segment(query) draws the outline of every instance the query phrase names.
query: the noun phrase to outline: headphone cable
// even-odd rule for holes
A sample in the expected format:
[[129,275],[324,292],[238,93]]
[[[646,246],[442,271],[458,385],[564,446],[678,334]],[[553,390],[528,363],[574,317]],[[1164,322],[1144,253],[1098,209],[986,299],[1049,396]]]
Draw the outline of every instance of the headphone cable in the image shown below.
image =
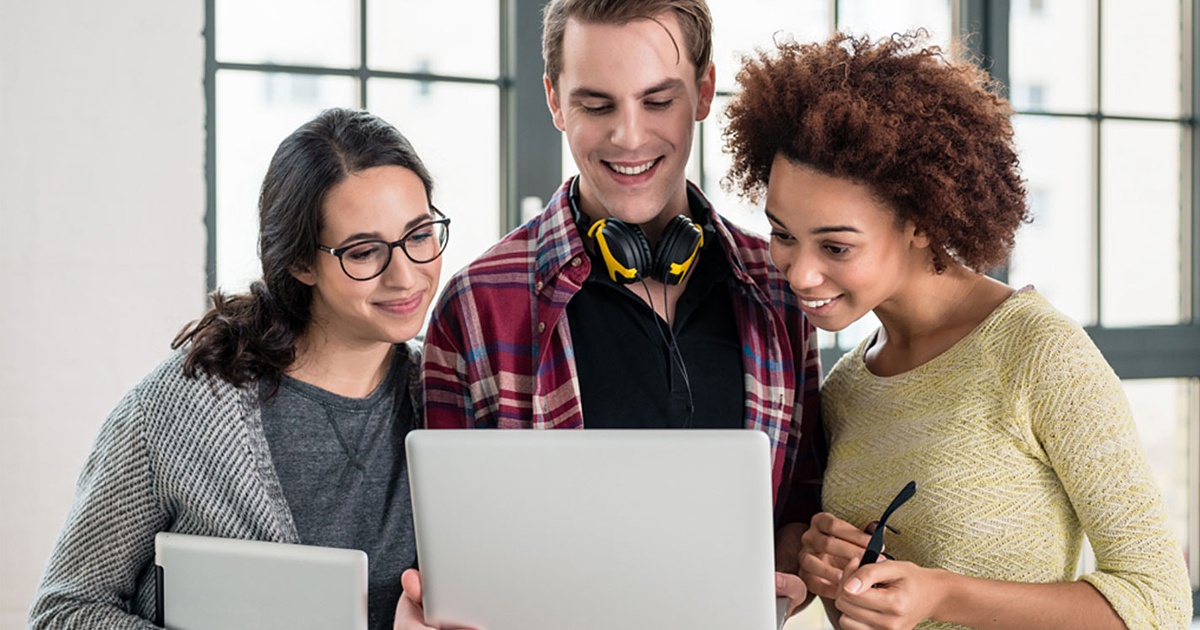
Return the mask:
[[[644,278],[641,283],[651,309],[651,313],[655,328],[667,348],[669,360],[674,361],[680,369],[688,398],[687,408],[688,414],[687,419],[681,428],[687,429],[691,427],[694,413],[694,402],[689,375],[675,336],[668,312],[666,314],[667,335],[664,335],[660,321],[655,312],[650,290]],[[669,310],[667,298],[667,285],[663,282],[663,303],[665,311]]]

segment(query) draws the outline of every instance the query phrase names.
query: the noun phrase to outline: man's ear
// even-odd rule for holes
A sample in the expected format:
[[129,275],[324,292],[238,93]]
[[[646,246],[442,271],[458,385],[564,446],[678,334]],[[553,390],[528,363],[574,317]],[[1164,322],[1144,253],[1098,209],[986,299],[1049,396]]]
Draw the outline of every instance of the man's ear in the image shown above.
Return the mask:
[[698,102],[695,121],[699,122],[704,120],[709,115],[713,101],[715,97],[715,66],[710,62],[708,67],[701,79],[699,86]]
[[289,273],[300,282],[311,287],[316,284],[316,276],[314,272],[309,266],[298,263],[289,267]]
[[551,113],[555,127],[560,131],[565,132],[565,122],[562,108],[558,98],[558,95],[550,78],[544,74],[543,80],[547,103],[549,109]]

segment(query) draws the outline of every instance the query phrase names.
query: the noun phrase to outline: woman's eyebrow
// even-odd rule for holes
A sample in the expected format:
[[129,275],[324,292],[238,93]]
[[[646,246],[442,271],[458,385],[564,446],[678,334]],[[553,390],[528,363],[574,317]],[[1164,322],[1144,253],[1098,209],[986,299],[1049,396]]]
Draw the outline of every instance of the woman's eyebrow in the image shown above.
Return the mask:
[[[820,226],[809,231],[814,235],[845,232],[862,234],[862,230],[852,226],[846,225],[834,225],[830,226]],[[777,217],[768,210],[764,210],[765,214],[770,222],[779,227],[786,229],[786,225]]]
[[[380,232],[359,232],[342,239],[338,245],[339,247],[352,242],[364,240],[387,240]],[[403,231],[407,232],[413,228],[430,221],[435,218],[431,212],[413,218],[404,225]]]

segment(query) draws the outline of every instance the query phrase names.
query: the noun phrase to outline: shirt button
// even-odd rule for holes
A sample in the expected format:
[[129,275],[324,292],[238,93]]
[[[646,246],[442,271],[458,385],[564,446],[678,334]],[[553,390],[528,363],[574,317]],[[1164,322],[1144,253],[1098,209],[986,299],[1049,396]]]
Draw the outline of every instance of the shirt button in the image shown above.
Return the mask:
[[538,327],[538,332],[541,333],[545,331],[545,323],[543,322],[539,322]]
[[582,260],[581,257],[577,257],[572,259],[571,263],[570,263],[572,267],[578,267],[582,264]]
[[542,289],[544,285],[542,281],[537,281],[535,284],[535,291],[539,293]]

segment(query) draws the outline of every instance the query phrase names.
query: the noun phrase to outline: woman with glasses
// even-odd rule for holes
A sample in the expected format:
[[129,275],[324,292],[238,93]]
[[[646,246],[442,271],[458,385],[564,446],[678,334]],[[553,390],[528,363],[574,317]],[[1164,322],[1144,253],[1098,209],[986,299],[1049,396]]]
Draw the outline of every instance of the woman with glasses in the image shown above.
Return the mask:
[[[1006,102],[988,91],[989,83],[978,67],[922,45],[922,33],[876,40],[838,36],[822,44],[783,43],[746,61],[737,78],[742,88],[726,110],[725,142],[734,160],[728,182],[753,199],[765,198],[773,261],[787,277],[807,317],[819,328],[837,332],[872,311],[882,326],[833,366],[822,388],[822,409],[829,449],[820,512],[804,533],[799,572],[840,628],[1184,628],[1191,621],[1191,594],[1180,545],[1168,531],[1163,501],[1147,463],[1121,383],[1082,328],[1055,309],[1031,287],[1014,289],[983,274],[1006,260],[1018,227],[1029,218]],[[1084,535],[1096,553],[1096,570],[1076,575]],[[890,526],[871,536],[876,518]]]
[[263,275],[244,295],[213,294],[213,309],[181,331],[171,346],[178,350],[128,393],[104,423],[80,478],[76,498],[48,564],[29,617],[31,628],[152,628],[155,616],[154,539],[157,532],[168,532],[360,549],[369,555],[370,628],[391,628],[400,592],[399,574],[416,563],[403,440],[421,418],[419,345],[413,345],[438,286],[449,221],[431,205],[432,179],[410,143],[388,123],[363,111],[332,109],[301,126],[278,146],[261,188],[259,244]]

